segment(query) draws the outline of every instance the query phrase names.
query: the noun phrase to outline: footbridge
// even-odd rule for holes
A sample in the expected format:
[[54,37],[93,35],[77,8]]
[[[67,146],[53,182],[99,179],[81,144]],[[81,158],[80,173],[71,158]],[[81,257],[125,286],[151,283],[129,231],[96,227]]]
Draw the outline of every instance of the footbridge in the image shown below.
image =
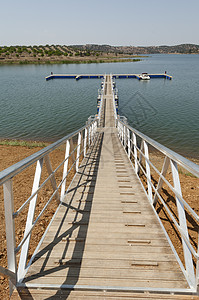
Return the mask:
[[[9,277],[11,299],[179,299],[197,299],[198,285],[198,246],[192,243],[187,222],[188,215],[194,219],[195,224],[199,223],[199,216],[183,197],[178,169],[181,166],[196,177],[199,177],[199,166],[151,139],[128,125],[126,118],[119,116],[117,112],[118,99],[112,76],[107,74],[103,79],[98,99],[98,115],[90,117],[85,126],[0,173],[0,183],[4,188],[4,195],[8,264],[7,268],[0,267],[0,271]],[[21,206],[16,208],[14,202],[13,183],[16,177],[26,169],[36,165],[36,169],[31,193]],[[30,255],[29,249],[36,225],[41,226],[41,221],[54,199],[57,204],[57,208],[33,253]],[[181,241],[182,253],[180,253],[165,229],[157,210],[158,205],[164,208],[171,223],[173,231],[177,231]],[[20,240],[15,231],[15,221],[20,215],[27,213],[26,225]],[[39,203],[39,193],[46,188],[49,182],[52,187],[52,192],[45,200],[45,204],[38,212],[36,208]],[[51,153],[64,145],[64,159],[54,169]],[[159,152],[162,158],[162,166],[159,170],[149,157],[152,148]],[[176,206],[172,208],[162,196],[162,189],[170,188]],[[49,175],[42,181],[44,164]],[[156,185],[153,180],[154,171],[157,176]],[[69,177],[72,171],[74,175],[70,182]],[[169,171],[172,181],[166,176]],[[62,170],[61,178],[57,175]]]

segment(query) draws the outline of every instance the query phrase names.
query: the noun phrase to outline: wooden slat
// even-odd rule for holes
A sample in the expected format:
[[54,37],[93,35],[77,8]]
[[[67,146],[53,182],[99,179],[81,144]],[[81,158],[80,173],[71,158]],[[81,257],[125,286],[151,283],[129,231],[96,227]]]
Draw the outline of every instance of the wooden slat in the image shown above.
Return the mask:
[[53,299],[65,299],[72,300],[70,299],[81,300],[86,300],[84,299],[93,300],[102,300],[106,299],[119,300],[147,300],[145,299],[156,300],[198,300],[199,296],[187,295],[183,295],[161,294],[154,294],[146,292],[144,293],[115,292],[97,291],[98,292],[92,291],[71,291],[60,289],[61,290],[46,289],[48,290],[43,289],[37,290],[24,288],[14,292],[13,297],[12,295],[12,300],[23,299],[29,300],[36,299],[34,300]]

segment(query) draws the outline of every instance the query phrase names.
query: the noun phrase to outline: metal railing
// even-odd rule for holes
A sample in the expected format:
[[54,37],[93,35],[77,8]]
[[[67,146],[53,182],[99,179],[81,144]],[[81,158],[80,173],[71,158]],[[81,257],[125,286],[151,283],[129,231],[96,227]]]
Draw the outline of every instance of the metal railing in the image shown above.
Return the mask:
[[[179,257],[175,248],[171,241],[172,247],[177,257],[181,267],[191,288],[197,288],[198,278],[199,248],[195,249],[194,248],[191,243],[187,225],[187,218],[186,211],[190,214],[199,226],[199,216],[190,206],[185,200],[182,195],[182,193],[178,166],[182,167],[190,173],[199,178],[199,166],[171,150],[167,148],[138,131],[117,118],[117,125],[119,137],[139,179],[144,176],[146,180],[146,184],[145,187],[140,179],[140,181],[152,206],[155,207],[158,201],[161,203],[181,236],[184,257],[185,267]],[[163,188],[165,189],[169,188],[175,196],[177,213],[178,213],[177,219],[161,194],[163,184],[167,186]],[[151,161],[149,153],[150,151],[150,147],[160,152],[164,156],[164,161],[161,172]],[[158,182],[156,186],[153,183],[151,174],[152,170],[155,172],[158,177]],[[170,165],[173,182],[173,186],[166,178],[168,171]],[[196,260],[196,272],[194,269],[194,257]],[[139,138],[140,143],[137,142]],[[169,239],[168,234],[167,237]]]
[[101,89],[102,90],[98,91],[98,95],[100,98],[100,105],[98,115],[98,124],[100,127],[101,123],[101,119],[103,118],[102,113],[104,102],[103,104],[104,99],[105,83],[105,75],[101,84]]
[[[179,166],[180,166],[194,176],[199,178],[199,166],[150,138],[127,124],[127,118],[117,115],[115,105],[115,86],[112,82],[115,123],[118,130],[118,135],[124,148],[146,194],[162,226],[173,251],[175,254],[181,268],[191,288],[197,292],[199,276],[199,247],[198,243],[199,239],[199,235],[197,232],[197,249],[193,247],[190,241],[190,236],[187,224],[187,213],[191,215],[199,227],[199,216],[183,197],[181,187],[179,172]],[[158,201],[164,208],[174,226],[180,234],[182,245],[184,260],[184,265],[180,258],[175,247],[165,229],[155,209],[156,205]],[[161,195],[163,184],[167,186],[163,189],[170,189],[175,197],[176,204],[177,218]],[[153,150],[160,152],[164,160],[161,171],[155,166],[150,159],[150,150]],[[167,173],[168,175],[169,166],[171,170],[173,185],[166,178]],[[158,178],[157,185],[154,184],[151,173],[155,173]],[[143,175],[146,183],[143,183]]]
[[[87,124],[78,130],[68,135],[25,159],[6,169],[0,173],[0,185],[3,185],[5,216],[6,233],[7,249],[7,269],[0,266],[0,272],[9,277],[10,294],[12,293],[13,287],[24,278],[28,268],[33,260],[34,254],[27,264],[31,234],[36,225],[46,210],[54,197],[55,197],[59,205],[61,203],[66,191],[66,183],[68,175],[71,171],[78,172],[80,157],[85,157],[89,146],[93,143],[97,134],[97,128],[98,120],[95,116],[89,118]],[[15,212],[14,208],[13,179],[17,175],[29,167],[34,165],[36,162],[36,167],[31,194]],[[29,205],[27,216],[25,229],[23,237],[16,247],[15,219],[24,212],[24,209]],[[43,208],[35,218],[35,212],[37,204],[38,193],[42,188],[43,190],[50,181],[53,190],[52,194],[46,202]],[[50,159],[49,154],[60,147],[61,145],[65,145],[65,157],[61,163],[53,171]],[[40,183],[44,162],[49,176],[41,183]],[[61,167],[63,170],[62,179],[57,186],[56,178],[55,176]],[[69,169],[69,167],[69,159],[73,160]],[[17,263],[17,255],[20,255],[19,259],[19,263]]]

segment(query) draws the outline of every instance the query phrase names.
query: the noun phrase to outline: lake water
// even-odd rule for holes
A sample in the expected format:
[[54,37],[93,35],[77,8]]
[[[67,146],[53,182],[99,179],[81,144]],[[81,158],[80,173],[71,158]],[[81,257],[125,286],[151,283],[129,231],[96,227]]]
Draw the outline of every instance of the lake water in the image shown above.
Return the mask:
[[199,157],[199,74],[198,70],[199,62],[199,55],[151,55],[140,62],[130,63],[93,64],[71,65],[20,65],[0,66],[0,138],[10,138],[54,141],[84,125],[87,118],[91,115],[96,113],[96,105],[97,93],[101,81],[97,79],[84,79],[77,81],[72,79],[54,80],[46,82],[45,77],[51,73],[72,73],[76,74],[87,73],[139,73],[143,72],[154,73],[164,73],[164,71],[173,76],[173,80],[155,79],[145,82],[134,79],[119,79],[115,81],[119,92],[120,103],[119,114],[127,116],[129,124],[154,139],[177,152],[185,155]]

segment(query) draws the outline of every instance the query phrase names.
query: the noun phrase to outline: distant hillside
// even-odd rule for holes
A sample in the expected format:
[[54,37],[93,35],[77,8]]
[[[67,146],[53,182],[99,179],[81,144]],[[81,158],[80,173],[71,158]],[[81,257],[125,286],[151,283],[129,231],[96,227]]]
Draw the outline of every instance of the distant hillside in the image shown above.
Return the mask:
[[41,64],[63,63],[67,64],[72,63],[97,63],[120,62],[128,62],[126,61],[135,62],[140,61],[141,56],[144,54],[165,53],[164,54],[170,53],[195,54],[199,54],[199,45],[191,44],[184,44],[173,46],[162,45],[162,46],[137,47],[131,46],[118,46],[91,44],[87,44],[85,45],[42,45],[26,46],[22,45],[10,46],[0,46],[0,64],[10,64],[14,63],[19,64],[26,64],[30,63]]
[[93,50],[98,47],[101,49],[101,46],[93,47],[81,45],[77,46],[55,45],[37,45],[31,46],[18,45],[14,46],[0,46],[0,64],[27,64],[31,63],[36,64],[45,64],[62,63],[66,64],[73,63],[100,63],[123,62],[136,62],[141,60],[137,55],[134,58],[131,54],[123,53],[118,54],[118,52],[114,50],[112,46],[103,47],[104,50],[100,50],[101,51]]
[[168,53],[180,53],[184,54],[199,53],[199,45],[193,44],[183,44],[172,46],[163,45],[161,46],[150,46],[144,47],[140,46],[136,47],[132,46],[117,46],[103,45],[91,44],[87,44],[85,45],[73,45],[71,46],[72,48],[85,50],[102,52],[117,53],[122,54],[120,53],[127,54],[143,54]]

